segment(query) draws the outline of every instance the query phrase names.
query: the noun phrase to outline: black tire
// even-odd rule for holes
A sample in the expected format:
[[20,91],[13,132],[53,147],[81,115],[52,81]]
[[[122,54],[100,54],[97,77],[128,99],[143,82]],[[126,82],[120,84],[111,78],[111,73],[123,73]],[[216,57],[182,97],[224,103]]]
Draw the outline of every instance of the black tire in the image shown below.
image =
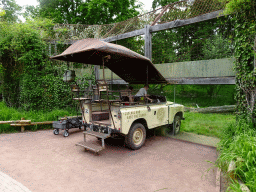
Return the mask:
[[171,131],[173,131],[173,135],[177,135],[180,131],[181,123],[181,117],[178,115],[177,114],[174,118],[174,121],[172,126],[173,130]]
[[64,137],[68,137],[69,135],[69,134],[68,130],[65,130],[63,134]]
[[136,123],[134,124],[133,124],[128,134],[127,136],[126,134],[126,139],[125,144],[126,142],[127,147],[133,150],[136,150],[142,147],[145,142],[146,136],[146,130],[144,126],[140,123]]
[[59,134],[59,129],[54,129],[53,132],[56,136],[57,135]]

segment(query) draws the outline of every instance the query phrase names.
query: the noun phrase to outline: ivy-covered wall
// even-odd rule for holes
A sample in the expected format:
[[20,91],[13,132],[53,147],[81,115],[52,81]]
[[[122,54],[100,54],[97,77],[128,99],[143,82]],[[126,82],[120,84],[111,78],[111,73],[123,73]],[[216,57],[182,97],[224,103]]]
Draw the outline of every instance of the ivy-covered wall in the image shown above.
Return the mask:
[[47,49],[46,39],[51,35],[51,31],[54,25],[48,20],[41,21],[37,21],[22,23],[17,23],[11,24],[2,22],[0,26],[0,66],[2,83],[1,88],[4,100],[7,105],[16,108],[20,107],[27,110],[46,110],[56,108],[63,108],[73,103],[72,102],[70,87],[62,81],[62,76],[67,65],[65,65],[51,61],[46,53]]
[[256,43],[256,2],[252,0],[243,0],[238,2],[234,1],[230,1],[227,5],[226,13],[231,13],[234,26],[235,35],[234,39],[235,43],[235,56],[236,60],[235,64],[236,78],[236,95],[238,114],[239,117],[244,118],[255,121],[255,113],[256,81],[255,63]]

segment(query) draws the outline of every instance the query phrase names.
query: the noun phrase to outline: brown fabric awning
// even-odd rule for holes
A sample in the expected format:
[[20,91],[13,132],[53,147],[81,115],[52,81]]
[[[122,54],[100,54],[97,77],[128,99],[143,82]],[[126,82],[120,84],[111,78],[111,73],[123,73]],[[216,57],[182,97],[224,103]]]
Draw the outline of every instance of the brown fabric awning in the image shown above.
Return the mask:
[[[55,56],[51,57],[51,59],[66,61],[81,63],[97,65],[103,65],[103,61],[103,57],[110,55],[111,58],[106,61],[104,65],[107,67],[121,78],[127,82],[131,84],[145,84],[148,77],[148,83],[151,84],[168,83],[165,79],[155,67],[149,59],[125,47],[118,45],[101,41],[96,39],[84,39],[78,41],[65,50],[62,54]],[[146,74],[148,69],[148,75]]]

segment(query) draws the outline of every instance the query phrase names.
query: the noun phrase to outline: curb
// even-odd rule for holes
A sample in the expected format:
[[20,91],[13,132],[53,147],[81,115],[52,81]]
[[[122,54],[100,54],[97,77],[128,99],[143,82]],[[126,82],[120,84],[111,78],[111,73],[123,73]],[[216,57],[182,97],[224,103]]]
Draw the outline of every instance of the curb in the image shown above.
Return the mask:
[[172,137],[168,136],[170,137],[167,137],[175,140],[184,142],[193,144],[197,144],[205,147],[209,147],[215,149],[217,148],[214,146],[209,145],[200,143],[198,143],[186,140],[180,139],[179,139]]
[[[209,142],[203,142],[203,140],[204,139],[213,138],[213,137],[206,136],[202,135],[198,135],[193,133],[187,132],[182,132],[180,133],[178,138],[175,136],[172,135],[166,136],[173,139],[182,141],[190,143],[197,144],[204,146],[209,147],[216,149],[216,146],[219,141],[218,142],[215,137],[214,139],[216,140],[216,141],[209,144],[206,144]],[[185,139],[189,137],[186,136],[191,136],[196,138],[194,139]],[[183,139],[181,134],[184,134],[184,138]],[[201,139],[197,137],[203,137],[205,138]]]
[[0,191],[3,192],[32,192],[29,189],[22,184],[6,174],[0,171]]
[[216,179],[216,192],[220,192],[221,190],[221,169],[219,168],[217,168]]

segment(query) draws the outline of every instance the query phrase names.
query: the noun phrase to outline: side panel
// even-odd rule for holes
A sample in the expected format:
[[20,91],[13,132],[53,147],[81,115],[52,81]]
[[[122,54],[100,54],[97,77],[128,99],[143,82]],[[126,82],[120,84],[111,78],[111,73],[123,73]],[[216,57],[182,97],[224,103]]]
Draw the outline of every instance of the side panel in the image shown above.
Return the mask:
[[148,123],[148,128],[151,129],[160,126],[168,124],[168,107],[165,103],[165,105],[156,105],[150,106],[151,111],[146,119]]
[[169,124],[172,124],[175,116],[178,112],[182,112],[182,116],[183,118],[184,110],[184,106],[179,104],[172,104],[174,105],[169,105]]
[[91,116],[92,118],[92,112],[95,111],[101,111],[101,109],[104,110],[108,110],[108,105],[104,104],[101,105],[100,103],[93,103],[87,102],[89,103],[84,102],[86,103],[83,103],[83,107],[85,120],[83,117],[83,121],[87,122],[88,123],[92,121]]
[[133,122],[139,119],[144,119],[146,122],[149,129],[151,129],[168,123],[168,107],[165,103],[163,104],[140,106],[135,107],[123,108],[121,109],[122,119],[122,127],[121,132],[124,134],[128,134],[128,133]]
[[83,106],[84,114],[83,121],[89,123],[91,121],[92,113],[92,104],[90,103],[84,103]]
[[[122,127],[121,122],[122,121],[118,118],[118,114],[120,110],[120,107],[118,106],[111,106],[111,113],[112,113],[113,120],[112,122],[112,120],[111,116],[110,117],[111,124],[111,128],[114,128],[112,129],[116,128],[116,129],[121,131],[121,125]],[[115,121],[114,122],[113,124],[113,121]],[[111,114],[110,114],[109,114],[110,116]]]

